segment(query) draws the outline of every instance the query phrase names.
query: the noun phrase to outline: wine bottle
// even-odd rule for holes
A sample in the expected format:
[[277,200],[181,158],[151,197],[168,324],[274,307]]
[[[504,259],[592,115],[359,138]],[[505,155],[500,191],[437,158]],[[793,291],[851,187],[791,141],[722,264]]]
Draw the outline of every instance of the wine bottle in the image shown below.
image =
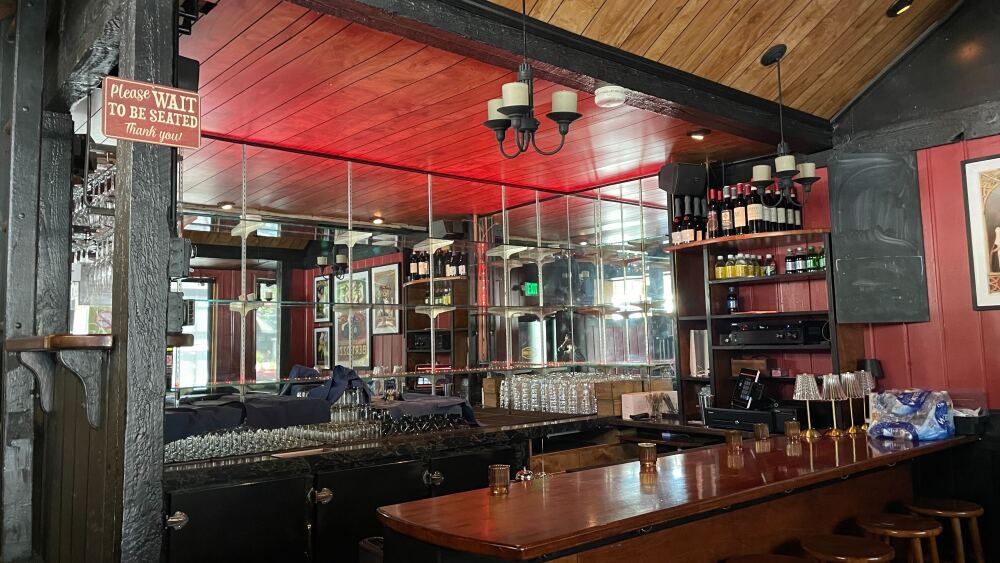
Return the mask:
[[681,223],[682,243],[694,242],[694,227],[692,213],[692,205],[691,196],[684,196],[684,215],[682,216]]
[[407,281],[415,281],[419,276],[418,269],[418,265],[419,253],[414,252],[410,254],[408,264],[408,274]]
[[747,203],[743,194],[742,185],[737,185],[736,190],[736,197],[733,206],[733,218],[734,234],[747,234]]
[[680,228],[681,216],[681,198],[674,198],[674,202],[673,206],[674,212],[671,224],[670,239],[672,244],[679,244],[681,241],[681,232]]
[[793,187],[790,192],[791,205],[788,207],[792,214],[792,218],[788,218],[786,213],[786,219],[790,224],[790,228],[796,230],[802,228],[802,205],[798,202],[795,189]]
[[750,194],[747,205],[747,215],[748,231],[751,233],[760,233],[765,232],[765,225],[763,209],[763,201],[756,186],[750,187]]
[[694,196],[692,204],[692,218],[693,240],[696,241],[701,241],[704,237],[704,232],[702,228],[701,203],[701,198],[695,197]]
[[708,201],[705,197],[701,197],[701,202],[699,220],[699,225],[701,232],[701,239],[704,240],[708,238],[708,230],[707,225],[708,219],[707,217],[709,209]]
[[458,271],[457,276],[467,276],[467,253],[460,253],[459,256],[458,267]]
[[731,194],[731,190],[730,186],[725,186],[722,188],[723,196],[723,200],[720,207],[721,219],[721,232],[722,236],[730,236],[734,234],[733,225],[733,214]]
[[781,192],[776,190],[776,196],[779,201],[775,206],[775,229],[778,231],[783,231],[788,229],[787,214],[787,200],[781,197]]
[[719,205],[716,199],[717,190],[709,190],[708,209],[706,220],[706,234],[707,238],[716,238],[720,236],[720,228]]

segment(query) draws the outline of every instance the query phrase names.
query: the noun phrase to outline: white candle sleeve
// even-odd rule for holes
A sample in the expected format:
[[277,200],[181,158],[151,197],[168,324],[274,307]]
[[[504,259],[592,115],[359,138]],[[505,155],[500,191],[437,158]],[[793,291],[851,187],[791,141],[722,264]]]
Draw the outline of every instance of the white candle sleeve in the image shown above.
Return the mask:
[[527,84],[519,82],[506,83],[502,87],[502,94],[503,106],[507,107],[512,106],[527,106],[529,97],[529,88]]
[[577,96],[576,92],[568,91],[555,91],[552,96],[552,112],[564,112],[577,113]]

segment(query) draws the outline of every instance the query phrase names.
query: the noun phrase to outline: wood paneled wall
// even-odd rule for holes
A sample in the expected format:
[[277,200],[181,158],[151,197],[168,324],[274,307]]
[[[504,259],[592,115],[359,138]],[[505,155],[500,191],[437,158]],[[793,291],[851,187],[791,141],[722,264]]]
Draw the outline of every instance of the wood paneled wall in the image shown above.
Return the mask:
[[1000,310],[977,311],[972,308],[971,283],[963,190],[961,160],[1000,154],[1000,135],[918,150],[918,170],[930,309],[930,322],[871,326],[866,335],[866,354],[882,359],[886,378],[882,385],[889,387],[905,387],[946,388],[952,390],[971,390],[986,393],[991,407],[1000,408],[1000,355],[996,352],[1000,339]]

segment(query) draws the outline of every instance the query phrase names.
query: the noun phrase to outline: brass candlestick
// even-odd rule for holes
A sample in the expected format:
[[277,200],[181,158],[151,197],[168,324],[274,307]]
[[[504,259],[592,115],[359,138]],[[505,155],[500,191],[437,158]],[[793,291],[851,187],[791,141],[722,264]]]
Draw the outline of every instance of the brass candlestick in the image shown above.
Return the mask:
[[807,439],[816,439],[821,437],[821,433],[813,428],[811,418],[810,401],[818,400],[822,399],[814,374],[803,374],[797,375],[793,398],[797,400],[805,401],[807,414],[807,429],[800,434]]
[[830,401],[832,416],[832,428],[826,435],[830,437],[837,438],[844,437],[847,433],[840,429],[837,422],[836,410],[836,402],[846,399],[841,379],[839,374],[825,374],[823,378],[822,396],[823,400]]

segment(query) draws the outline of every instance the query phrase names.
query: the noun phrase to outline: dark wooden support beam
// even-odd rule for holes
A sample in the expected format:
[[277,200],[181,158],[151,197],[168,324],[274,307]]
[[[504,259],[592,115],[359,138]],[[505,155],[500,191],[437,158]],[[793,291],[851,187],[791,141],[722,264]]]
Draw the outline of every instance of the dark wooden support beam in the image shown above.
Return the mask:
[[[764,99],[592,40],[530,18],[527,25],[527,50],[538,76],[580,90],[593,92],[596,79],[617,84],[636,93],[629,103],[638,107],[753,140],[777,145],[779,140],[776,102]],[[482,0],[442,0],[433,2],[409,0],[293,0],[298,4],[437,47],[514,70],[521,61],[521,19],[518,13]],[[785,108],[785,136],[795,151],[814,152],[831,147],[831,126],[828,120],[799,111]]]
[[[105,492],[110,505],[105,513],[120,527],[115,535],[106,534],[120,555],[107,560],[139,563],[159,560],[164,526],[162,484],[163,436],[163,410],[168,291],[168,252],[172,229],[170,217],[174,148],[122,141],[118,146],[118,191],[116,199],[114,254],[113,334],[116,344],[112,357],[108,397],[108,423],[119,438],[118,450],[108,464],[112,471],[121,472],[120,489]],[[165,85],[173,84],[175,3],[158,0],[125,0],[122,11],[123,18],[119,70],[120,77]]]
[[[38,234],[43,72],[46,20],[46,0],[19,0],[15,24],[12,58],[3,58],[13,63],[3,75],[4,88],[10,87],[10,105],[5,104],[3,141],[8,183],[5,222],[5,255],[4,338],[35,335],[35,308],[36,246]],[[0,561],[15,561],[29,558],[32,553],[34,427],[33,374],[15,355],[5,349],[4,362],[2,429],[2,531],[0,535]],[[11,44],[5,40],[4,50],[11,49]]]
[[122,37],[122,20],[124,0],[63,0],[54,29],[49,38],[50,51],[58,54],[46,77],[46,108],[56,111],[68,111],[70,106],[100,84],[118,62],[120,44]]

